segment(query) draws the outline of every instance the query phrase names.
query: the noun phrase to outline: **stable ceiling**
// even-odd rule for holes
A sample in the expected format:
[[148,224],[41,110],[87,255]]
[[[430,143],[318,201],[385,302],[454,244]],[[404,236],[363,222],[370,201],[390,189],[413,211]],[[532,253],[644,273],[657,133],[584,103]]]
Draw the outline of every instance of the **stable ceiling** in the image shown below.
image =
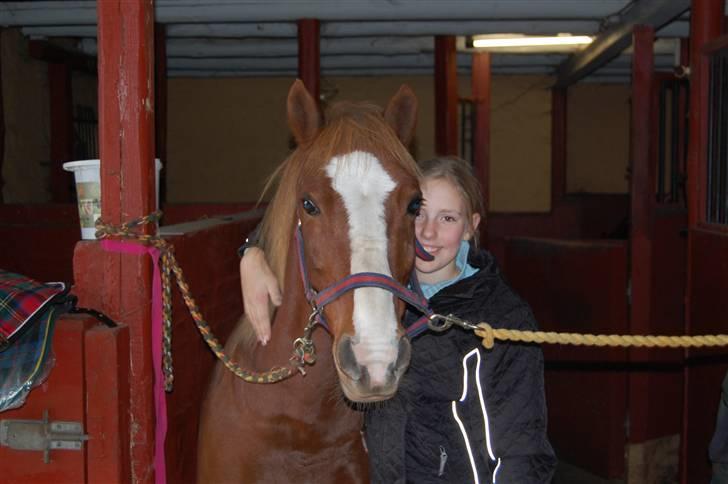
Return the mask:
[[[321,68],[323,76],[346,75],[407,75],[432,73],[434,61],[434,35],[455,35],[459,37],[457,65],[461,73],[470,71],[470,54],[465,47],[464,36],[495,33],[546,34],[569,33],[596,36],[592,45],[577,53],[495,53],[492,58],[493,74],[546,74],[556,76],[557,82],[564,85],[582,79],[611,82],[628,82],[630,70],[630,45],[632,25],[649,24],[656,28],[655,65],[658,70],[670,71],[676,63],[680,39],[689,36],[689,0],[261,0],[156,0],[155,5],[156,21],[166,26],[168,76],[218,77],[223,76],[295,76],[297,69],[297,18],[318,18],[321,22]],[[78,51],[96,56],[96,1],[81,1],[42,1],[0,2],[0,25],[19,27],[28,38],[52,40],[71,37]]]

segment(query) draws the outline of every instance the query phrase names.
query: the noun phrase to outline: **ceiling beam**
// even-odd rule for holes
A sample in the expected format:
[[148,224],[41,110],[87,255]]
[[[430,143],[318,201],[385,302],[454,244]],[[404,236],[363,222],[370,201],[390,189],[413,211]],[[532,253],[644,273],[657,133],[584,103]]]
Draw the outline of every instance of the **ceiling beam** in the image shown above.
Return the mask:
[[[384,20],[461,20],[484,19],[600,19],[613,14],[623,8],[628,0],[553,0],[545,1],[513,0],[451,0],[447,1],[397,0],[309,0],[211,0],[204,2],[197,0],[156,0],[155,5],[155,20],[160,23],[174,23],[295,21],[302,18],[316,18],[322,21],[337,20],[379,21]],[[12,26],[92,24],[96,22],[96,0],[69,0],[64,2],[52,1],[22,2],[18,1],[3,2],[0,11],[0,25]]]
[[557,71],[557,76],[555,87],[566,87],[587,76],[601,67],[617,56],[627,47],[631,44],[633,26],[638,25],[647,25],[658,29],[685,12],[690,7],[690,0],[640,0],[624,13],[620,22],[603,32],[588,46],[583,50],[571,56],[560,65]]
[[[598,32],[600,23],[598,20],[580,20],[474,20],[452,21],[330,21],[321,23],[321,38],[329,37],[398,36],[467,35],[503,33],[538,34],[550,35],[566,32],[577,34],[594,34]],[[296,22],[247,22],[235,23],[225,22],[223,23],[167,23],[167,38],[288,38],[295,39],[297,35]],[[25,36],[42,37],[66,36],[75,37],[93,37],[97,35],[95,25],[48,25],[23,27],[22,31]]]

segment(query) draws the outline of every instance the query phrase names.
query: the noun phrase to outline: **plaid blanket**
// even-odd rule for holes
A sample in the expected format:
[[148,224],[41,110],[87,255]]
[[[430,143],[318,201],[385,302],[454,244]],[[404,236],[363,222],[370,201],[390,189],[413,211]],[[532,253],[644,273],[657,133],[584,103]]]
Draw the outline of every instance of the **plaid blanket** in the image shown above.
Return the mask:
[[7,348],[14,338],[39,315],[43,314],[48,305],[58,298],[66,295],[66,284],[59,282],[43,284],[18,274],[0,270],[0,352]]
[[32,388],[45,380],[54,362],[51,350],[51,344],[55,320],[58,315],[68,310],[72,300],[67,295],[66,285],[62,283],[43,284],[20,275],[0,270],[0,411],[21,406]]

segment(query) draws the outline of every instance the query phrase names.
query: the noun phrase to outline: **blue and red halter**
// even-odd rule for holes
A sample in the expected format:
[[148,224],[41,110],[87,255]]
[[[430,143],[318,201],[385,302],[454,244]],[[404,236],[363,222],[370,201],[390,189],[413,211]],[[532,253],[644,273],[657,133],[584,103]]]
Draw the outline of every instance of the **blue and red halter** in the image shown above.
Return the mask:
[[[313,308],[312,317],[328,331],[331,332],[323,312],[325,306],[347,292],[362,287],[374,287],[386,290],[424,315],[406,329],[406,333],[411,338],[428,329],[428,322],[433,312],[428,305],[428,301],[422,294],[413,269],[410,281],[413,290],[406,287],[390,276],[384,274],[371,272],[362,272],[349,275],[320,291],[316,291],[311,285],[304,257],[304,244],[300,221],[299,222],[295,234],[300,273],[303,281],[306,298]],[[435,258],[425,250],[416,239],[416,256],[428,262]]]

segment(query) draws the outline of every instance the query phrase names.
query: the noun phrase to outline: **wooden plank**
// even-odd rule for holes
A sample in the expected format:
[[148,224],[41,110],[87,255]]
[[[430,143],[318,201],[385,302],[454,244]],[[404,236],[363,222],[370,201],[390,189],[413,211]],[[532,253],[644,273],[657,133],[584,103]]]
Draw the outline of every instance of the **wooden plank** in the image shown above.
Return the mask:
[[316,19],[307,18],[298,20],[298,76],[303,82],[308,91],[318,103],[320,97],[320,22]]
[[454,36],[435,36],[435,150],[437,155],[458,155],[458,128],[457,121],[458,99],[456,54],[456,40]]
[[86,403],[86,431],[91,437],[88,442],[87,483],[101,483],[105,482],[126,483],[131,482],[129,451],[129,333],[127,326],[109,328],[99,324],[85,332],[85,363]]

